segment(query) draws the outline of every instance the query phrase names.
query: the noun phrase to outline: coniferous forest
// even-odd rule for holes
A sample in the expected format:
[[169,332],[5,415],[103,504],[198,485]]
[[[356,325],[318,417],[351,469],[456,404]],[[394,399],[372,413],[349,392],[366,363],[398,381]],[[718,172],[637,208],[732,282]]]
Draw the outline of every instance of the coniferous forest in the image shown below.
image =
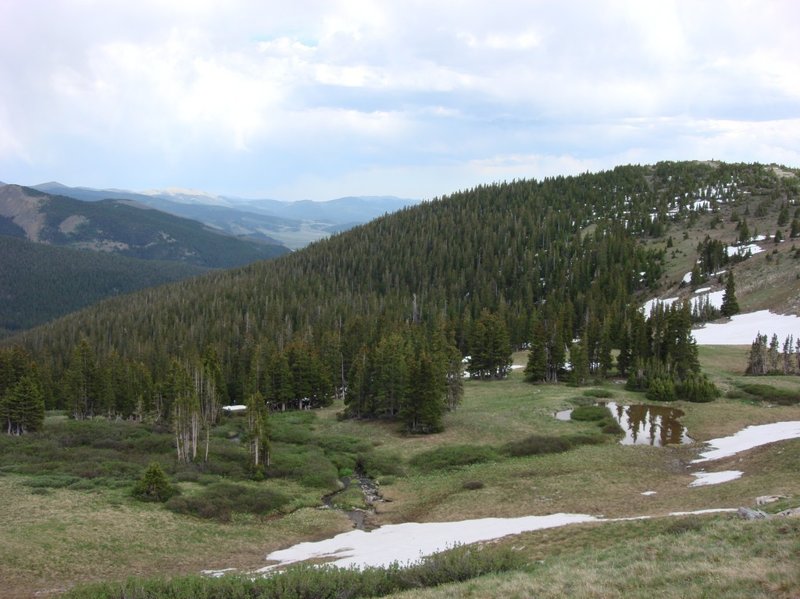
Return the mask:
[[[505,376],[512,348],[529,347],[528,381],[555,382],[569,377],[577,384],[615,372],[629,378],[629,386],[669,400],[678,388],[702,401],[714,397],[700,371],[689,333],[693,315],[685,308],[641,314],[641,299],[659,288],[668,244],[661,243],[674,225],[759,194],[774,199],[796,198],[798,192],[762,165],[663,163],[653,166],[625,166],[601,173],[484,185],[402,210],[283,257],[113,299],[25,333],[9,341],[20,349],[4,353],[3,393],[34,372],[47,407],[65,409],[77,419],[102,415],[170,421],[185,400],[197,430],[217,415],[217,405],[246,403],[257,393],[272,410],[326,406],[338,395],[344,398],[347,416],[400,419],[412,433],[440,430],[442,410],[457,408],[463,367],[474,377],[488,379]],[[722,260],[711,246],[699,248],[703,273],[714,271]]]

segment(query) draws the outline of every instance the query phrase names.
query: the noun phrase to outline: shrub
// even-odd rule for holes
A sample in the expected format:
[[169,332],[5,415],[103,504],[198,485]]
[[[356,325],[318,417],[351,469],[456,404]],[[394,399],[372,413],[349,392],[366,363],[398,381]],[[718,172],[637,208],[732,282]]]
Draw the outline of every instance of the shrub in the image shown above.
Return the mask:
[[692,374],[676,386],[676,392],[681,398],[691,402],[699,403],[712,401],[719,396],[719,391],[715,385],[704,375],[694,375]]
[[164,502],[177,493],[177,490],[171,485],[158,462],[152,462],[142,476],[132,489],[132,495],[136,498],[142,501]]
[[67,487],[81,480],[77,477],[63,474],[53,474],[49,475],[44,475],[29,479],[24,482],[25,485],[33,489],[56,488],[62,488]]
[[288,502],[288,498],[282,494],[262,487],[256,487],[240,484],[223,482],[210,485],[199,494],[194,496],[174,496],[166,504],[167,508],[177,513],[193,515],[202,518],[219,520],[224,522],[230,520],[233,513],[248,513],[256,515],[266,515],[277,510]]
[[244,575],[230,575],[219,578],[210,578],[203,576],[145,579],[130,578],[123,582],[97,583],[78,587],[66,593],[68,599],[90,597],[124,597],[128,599],[146,599],[154,597],[191,597],[195,599],[211,599],[243,597],[263,599],[337,597],[353,599],[360,597],[376,597],[468,580],[480,576],[500,573],[523,568],[526,562],[521,554],[508,547],[486,547],[478,549],[471,546],[462,546],[424,558],[413,564],[400,565],[396,563],[386,567],[348,568],[300,564],[266,577],[256,577]]
[[587,397],[598,398],[598,399],[605,398],[610,398],[614,397],[614,393],[610,390],[599,388],[590,389],[584,390],[582,394]]
[[472,464],[481,463],[497,460],[499,456],[493,448],[488,446],[468,445],[457,445],[442,447],[428,451],[422,452],[413,457],[410,462],[413,466],[424,472],[454,468]]
[[646,397],[653,401],[675,401],[677,398],[675,384],[671,378],[667,377],[654,377],[649,382],[646,393]]
[[357,468],[372,478],[389,475],[394,476],[402,476],[404,472],[402,460],[398,455],[387,451],[369,451],[357,455]]
[[800,392],[776,388],[772,385],[757,383],[752,384],[743,384],[739,386],[741,390],[761,401],[783,405],[791,405],[800,403]]
[[572,420],[579,421],[600,421],[608,418],[610,414],[608,409],[604,406],[583,406],[574,408],[570,416]]
[[521,440],[510,442],[504,446],[503,451],[508,455],[514,457],[558,453],[566,451],[572,448],[572,444],[568,438],[551,436],[532,435]]

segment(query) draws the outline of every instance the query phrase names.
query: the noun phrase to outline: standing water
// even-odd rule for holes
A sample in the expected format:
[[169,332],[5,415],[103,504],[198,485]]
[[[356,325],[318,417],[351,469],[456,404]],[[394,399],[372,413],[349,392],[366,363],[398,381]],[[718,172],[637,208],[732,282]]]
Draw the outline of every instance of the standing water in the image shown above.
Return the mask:
[[[606,406],[625,433],[620,443],[626,445],[642,445],[661,446],[669,444],[687,444],[692,442],[684,426],[680,423],[679,418],[683,416],[684,412],[678,409],[655,405],[624,405],[613,402],[595,404]],[[566,421],[570,420],[572,409],[556,412],[555,417],[559,420]]]

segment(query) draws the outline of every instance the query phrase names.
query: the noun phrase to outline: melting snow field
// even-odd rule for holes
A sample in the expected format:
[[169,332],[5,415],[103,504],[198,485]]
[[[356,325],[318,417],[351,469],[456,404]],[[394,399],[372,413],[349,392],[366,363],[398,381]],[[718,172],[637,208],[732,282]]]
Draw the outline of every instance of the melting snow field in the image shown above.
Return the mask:
[[719,484],[740,478],[744,472],[733,470],[730,471],[710,472],[701,472],[693,473],[691,474],[697,478],[688,486],[695,487]]
[[334,559],[329,563],[342,567],[388,566],[394,562],[405,563],[418,561],[422,557],[451,548],[457,544],[466,544],[490,540],[518,533],[562,526],[569,524],[599,521],[603,519],[589,515],[560,513],[544,516],[531,516],[516,518],[489,518],[454,522],[408,523],[384,526],[369,532],[354,530],[322,541],[301,543],[292,547],[270,553],[266,558],[280,563],[258,570],[263,573],[277,567],[311,559]]
[[765,334],[769,337],[776,333],[782,341],[787,333],[800,331],[800,320],[797,316],[775,314],[767,310],[733,316],[729,322],[720,324],[709,323],[702,328],[693,330],[692,333],[698,345],[750,345],[758,334]]
[[743,451],[766,444],[778,441],[800,438],[800,421],[788,421],[769,424],[749,426],[731,436],[711,440],[706,443],[712,448],[700,453],[700,458],[696,459],[691,463],[697,463],[715,460],[731,456]]
[[[330,559],[329,564],[341,567],[387,566],[395,562],[407,564],[419,561],[422,557],[451,548],[457,544],[466,544],[491,540],[519,533],[587,522],[608,522],[647,519],[651,516],[609,519],[581,514],[560,513],[544,516],[533,516],[514,518],[490,518],[450,522],[410,523],[383,526],[370,532],[355,530],[322,541],[301,543],[292,547],[270,553],[265,559],[279,562],[258,570],[257,573],[268,573],[276,568],[311,559]],[[669,516],[730,512],[737,511],[733,508],[720,508],[685,512],[671,512]]]

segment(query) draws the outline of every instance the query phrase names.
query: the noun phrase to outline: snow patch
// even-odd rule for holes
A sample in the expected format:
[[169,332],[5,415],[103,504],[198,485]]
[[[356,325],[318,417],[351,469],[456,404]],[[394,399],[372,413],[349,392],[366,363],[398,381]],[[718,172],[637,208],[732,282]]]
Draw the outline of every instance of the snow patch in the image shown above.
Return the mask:
[[657,492],[655,491],[644,491],[646,492],[642,492],[641,495],[646,496],[651,496],[656,495]]
[[643,312],[646,316],[650,314],[657,304],[660,304],[666,308],[672,305],[676,301],[678,301],[679,297],[670,297],[668,298],[654,298],[648,301],[644,304],[642,308]]
[[[358,530],[340,534],[330,539],[314,542],[306,542],[268,554],[265,559],[278,562],[260,569],[255,573],[267,573],[279,567],[311,559],[331,559],[329,564],[341,567],[353,567],[388,566],[396,562],[402,565],[416,562],[421,558],[457,545],[490,540],[524,532],[589,522],[614,522],[649,519],[653,516],[638,516],[609,519],[581,514],[559,513],[545,516],[531,516],[516,518],[489,518],[451,522],[411,523],[384,526],[369,532]],[[671,512],[668,516],[684,516],[688,515],[735,512],[737,508],[714,508],[691,511]]]
[[404,564],[418,560],[422,557],[451,548],[457,544],[467,544],[490,540],[523,532],[556,527],[578,523],[601,521],[601,518],[582,514],[557,513],[545,516],[531,516],[516,518],[488,518],[453,522],[411,523],[384,526],[371,531],[355,530],[337,535],[333,538],[314,542],[306,542],[268,554],[265,559],[279,563],[258,570],[258,572],[267,572],[277,567],[311,559],[332,559],[331,564],[341,567],[375,567],[388,566],[395,562]]
[[731,471],[709,472],[702,472],[692,473],[692,476],[696,477],[696,480],[689,484],[690,487],[695,487],[719,484],[740,478],[743,473],[742,471],[732,470]]
[[765,334],[769,337],[775,334],[785,338],[786,332],[800,328],[800,320],[797,316],[775,314],[767,310],[735,315],[726,323],[709,323],[702,328],[694,329],[692,334],[698,345],[750,345],[758,334]]
[[715,460],[731,456],[746,450],[778,441],[800,438],[800,421],[787,421],[769,424],[749,426],[733,435],[708,441],[709,449],[700,453],[700,457],[691,462],[697,463]]
[[749,243],[751,244],[736,246],[727,246],[726,249],[727,254],[729,257],[738,256],[745,256],[748,252],[752,255],[766,251],[756,243]]

